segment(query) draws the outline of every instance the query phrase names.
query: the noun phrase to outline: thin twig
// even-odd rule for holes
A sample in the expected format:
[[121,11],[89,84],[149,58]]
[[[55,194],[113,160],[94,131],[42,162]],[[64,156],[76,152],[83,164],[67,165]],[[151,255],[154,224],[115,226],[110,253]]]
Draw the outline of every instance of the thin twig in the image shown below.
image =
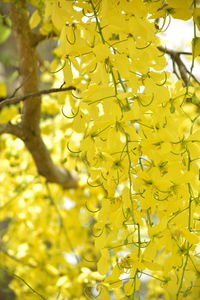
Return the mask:
[[194,75],[188,70],[187,69],[187,73],[200,85],[200,83]]
[[61,92],[73,90],[75,90],[77,89],[73,86],[68,86],[70,87],[61,88],[57,88],[47,89],[39,91],[33,92],[32,93],[21,96],[8,98],[4,98],[3,101],[0,102],[0,108],[6,105],[16,104],[29,98],[39,96],[46,94],[56,93]]
[[164,48],[166,47],[159,46],[158,49],[164,53],[169,54],[171,58],[173,62],[174,61],[178,67],[180,75],[181,78],[184,83],[185,86],[188,86],[189,84],[189,80],[188,71],[185,65],[180,57],[181,54],[184,54],[170,49]]
[[192,55],[192,52],[186,52],[182,51],[178,51],[176,52],[180,55]]
[[175,63],[172,59],[173,68],[173,72],[180,81],[180,77],[178,73],[177,74],[176,65]]
[[[191,81],[190,83],[190,78],[193,78],[199,86],[200,84],[200,83],[197,79],[192,73],[191,70],[188,70],[180,57],[182,55],[192,55],[192,53],[188,52],[180,52],[173,50],[160,46],[157,48],[164,53],[168,54],[171,57],[172,61],[173,68],[173,72],[177,77],[178,79],[182,79],[184,86],[188,88],[191,84],[192,87]],[[194,103],[198,108],[199,110],[200,105],[199,101],[198,103]],[[180,77],[176,70],[176,66],[179,68]],[[192,101],[191,98],[187,98],[187,102],[191,102]],[[189,73],[189,77],[188,75]]]
[[[9,98],[11,98],[15,97],[16,93],[21,89],[26,81],[29,80],[30,76],[31,78],[32,73],[30,73],[26,79],[25,80],[25,81],[20,84],[14,91],[11,97]],[[4,99],[6,99],[5,97]]]

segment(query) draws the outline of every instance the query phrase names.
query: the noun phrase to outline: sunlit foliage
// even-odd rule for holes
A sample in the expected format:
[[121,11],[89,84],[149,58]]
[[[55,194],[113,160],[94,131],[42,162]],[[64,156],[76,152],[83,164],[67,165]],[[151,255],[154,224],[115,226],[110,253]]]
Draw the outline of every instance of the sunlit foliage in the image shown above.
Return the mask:
[[[191,75],[200,49],[197,31],[199,27],[200,9],[195,1],[189,0],[158,1],[148,0],[93,0],[83,1],[51,0],[41,1],[31,1],[35,8],[30,20],[30,28],[39,28],[40,33],[48,37],[52,35],[57,41],[57,46],[54,50],[54,59],[51,63],[47,62],[41,80],[49,80],[54,86],[63,83],[74,86],[77,90],[54,96],[44,96],[41,126],[45,142],[50,150],[54,161],[78,172],[80,177],[80,187],[76,190],[65,191],[57,185],[48,183],[36,173],[34,163],[22,142],[7,135],[1,136],[0,145],[1,152],[0,219],[8,223],[4,233],[0,223],[1,243],[1,274],[8,273],[9,288],[16,294],[16,299],[57,299],[84,300],[95,296],[101,300],[114,299],[119,300],[138,299],[199,299],[200,293],[199,232],[200,228],[199,169],[200,148],[199,109],[199,85]],[[194,34],[190,42],[193,50],[189,79],[187,85],[171,76],[170,71],[165,71],[166,63],[165,55],[158,48],[161,44],[158,35],[163,28],[157,24],[158,18],[165,22],[168,17],[184,20],[193,19]],[[0,118],[18,118],[16,107],[6,107],[1,111]],[[2,84],[2,95],[6,90]]]

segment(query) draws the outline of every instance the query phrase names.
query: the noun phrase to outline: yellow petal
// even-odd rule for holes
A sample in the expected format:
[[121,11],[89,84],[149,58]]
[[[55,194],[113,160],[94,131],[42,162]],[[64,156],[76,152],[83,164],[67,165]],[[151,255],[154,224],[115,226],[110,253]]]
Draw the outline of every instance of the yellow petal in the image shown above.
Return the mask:
[[106,249],[102,249],[101,252],[101,256],[97,264],[97,268],[99,272],[99,273],[105,275],[108,270],[108,266],[109,256],[108,249],[104,248]]
[[34,28],[37,27],[40,22],[41,18],[38,12],[38,10],[35,10],[30,19],[30,26],[32,30]]

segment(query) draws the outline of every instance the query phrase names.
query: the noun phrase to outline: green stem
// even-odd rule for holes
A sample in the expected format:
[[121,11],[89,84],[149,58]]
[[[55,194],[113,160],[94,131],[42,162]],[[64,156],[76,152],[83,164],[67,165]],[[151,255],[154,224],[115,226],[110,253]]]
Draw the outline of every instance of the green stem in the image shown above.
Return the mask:
[[181,277],[180,283],[176,296],[176,300],[178,300],[180,295],[183,283],[183,281],[185,273],[186,267],[188,262],[189,254],[189,244],[188,246],[185,262],[183,268],[182,274]]
[[94,4],[92,0],[89,0],[90,5],[91,4],[94,14],[96,22],[96,23],[98,30],[99,35],[100,33],[101,39],[103,44],[105,44],[105,40],[103,36],[102,29],[100,25],[100,23],[98,19],[98,17]]

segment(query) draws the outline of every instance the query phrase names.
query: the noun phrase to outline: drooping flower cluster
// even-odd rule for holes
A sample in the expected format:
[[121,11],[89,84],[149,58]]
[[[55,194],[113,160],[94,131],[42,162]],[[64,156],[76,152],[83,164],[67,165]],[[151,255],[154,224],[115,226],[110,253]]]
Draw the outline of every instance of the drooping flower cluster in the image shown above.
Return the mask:
[[[38,244],[39,252],[30,260],[24,262],[30,264],[44,263],[50,256],[47,273],[55,273],[55,282],[49,278],[49,295],[59,291],[62,296],[71,299],[86,299],[81,290],[77,294],[70,290],[69,285],[74,281],[76,286],[87,288],[95,279],[101,282],[100,286],[99,299],[111,299],[111,293],[115,294],[116,299],[138,299],[142,293],[141,283],[148,279],[149,287],[148,299],[157,299],[159,294],[164,299],[198,299],[200,266],[198,249],[200,225],[199,196],[199,151],[200,133],[198,121],[199,113],[194,105],[186,103],[188,99],[198,94],[198,86],[184,86],[181,80],[172,83],[169,72],[164,71],[166,64],[165,56],[158,48],[161,42],[157,36],[160,31],[154,19],[159,18],[165,19],[170,14],[175,18],[186,20],[194,16],[194,29],[198,25],[200,12],[194,1],[188,0],[183,5],[181,0],[168,1],[134,0],[91,0],[85,1],[45,0],[44,21],[40,31],[47,36],[53,29],[59,37],[58,47],[55,51],[57,58],[52,64],[52,69],[61,66],[64,84],[76,86],[76,91],[66,96],[59,96],[58,102],[63,105],[63,112],[67,119],[62,129],[66,131],[66,136],[57,130],[57,138],[63,148],[68,149],[67,166],[76,165],[78,172],[83,168],[88,177],[83,196],[80,190],[66,196],[79,203],[73,208],[53,216],[60,219],[52,221],[52,212],[48,209],[41,225],[42,229],[35,233],[34,242]],[[49,190],[44,191],[40,184],[34,187],[34,195],[40,201],[35,208],[25,210],[25,203],[33,194],[26,193],[19,202],[24,211],[18,217],[33,219],[26,226],[27,236],[32,226],[36,226],[41,211],[46,210],[44,199],[50,202],[53,210],[57,210]],[[92,259],[88,259],[88,268],[95,268],[93,263],[98,257],[97,270],[101,275],[83,268],[82,272],[88,274],[80,276],[80,268],[70,280],[69,275],[72,269],[64,261],[59,261],[61,270],[57,271],[56,248],[64,250],[67,246],[69,253],[76,247],[79,255],[87,258],[88,252]],[[63,243],[63,235],[59,241],[57,236],[60,228],[69,228],[69,233],[65,232],[65,246],[57,245],[49,245],[48,241],[54,238],[56,243]],[[76,224],[76,220],[82,217],[90,224],[90,230],[83,235],[83,220]],[[19,252],[28,253],[27,243],[21,241]],[[47,141],[52,126],[44,122],[44,134],[47,134]],[[193,42],[193,52],[192,64],[198,52],[198,44]],[[65,155],[57,149],[52,151],[56,158]],[[46,244],[40,244],[40,234],[45,234]],[[54,197],[58,197],[58,189],[53,187]],[[91,237],[95,243],[94,256],[91,255],[93,248]],[[57,115],[58,127],[64,124]],[[47,230],[50,218],[54,227]],[[85,243],[89,251],[83,250]],[[34,269],[31,276],[37,276]],[[12,254],[20,259],[17,252]],[[194,35],[194,41],[198,41],[198,37]],[[36,22],[39,15],[35,14]],[[64,197],[61,191],[60,198]],[[81,244],[79,238],[84,240]]]
[[[74,118],[71,130],[81,135],[80,146],[73,145],[73,133],[69,143],[71,148],[80,151],[79,156],[87,163],[89,176],[88,183],[91,187],[101,186],[105,196],[100,201],[101,208],[98,212],[93,230],[95,235],[95,246],[102,253],[98,265],[98,271],[102,274],[111,273],[104,281],[111,286],[123,286],[126,295],[132,297],[139,288],[138,278],[144,274],[155,275],[157,286],[163,283],[160,288],[166,297],[180,299],[185,293],[193,299],[198,283],[198,253],[199,207],[199,180],[198,169],[200,132],[197,124],[198,114],[189,115],[184,103],[194,92],[194,88],[184,87],[181,81],[171,84],[169,74],[163,70],[166,64],[164,56],[158,48],[160,42],[157,36],[159,30],[151,20],[157,17],[164,17],[170,12],[174,18],[188,19],[199,10],[189,1],[182,6],[181,1],[169,1],[165,4],[161,1],[96,1],[60,1],[60,7],[56,5],[56,1],[49,1],[48,7],[52,9],[52,18],[54,25],[58,27],[63,22],[58,52],[65,61],[64,76],[66,84],[74,84],[77,88],[77,92],[68,97],[71,109],[70,116]],[[69,15],[64,15],[62,20],[59,12],[65,8]],[[124,276],[125,280],[120,279]]]

